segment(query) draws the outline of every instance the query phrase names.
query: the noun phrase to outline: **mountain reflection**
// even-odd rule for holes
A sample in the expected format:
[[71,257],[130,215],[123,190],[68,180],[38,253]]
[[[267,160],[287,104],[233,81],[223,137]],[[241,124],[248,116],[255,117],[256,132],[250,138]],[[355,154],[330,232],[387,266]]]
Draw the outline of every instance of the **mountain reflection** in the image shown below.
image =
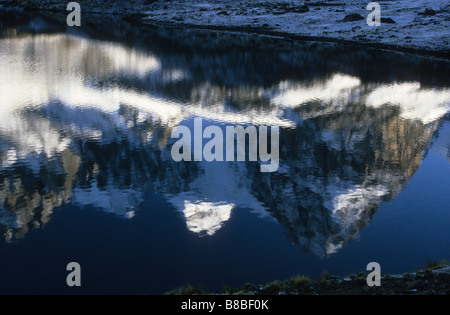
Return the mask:
[[[398,82],[368,81],[352,73],[334,71],[309,79],[288,76],[270,84],[256,84],[248,72],[248,83],[230,86],[203,79],[209,75],[192,72],[193,65],[179,66],[178,56],[134,49],[123,44],[57,33],[0,38],[0,205],[0,225],[4,240],[11,241],[48,222],[54,209],[66,203],[94,207],[130,220],[140,209],[146,193],[154,191],[164,196],[169,203],[184,215],[188,229],[200,235],[214,235],[231,216],[233,209],[247,208],[260,217],[274,219],[282,225],[289,239],[303,249],[321,257],[334,253],[366,226],[381,203],[395,198],[418,168],[450,106],[450,89],[408,81]],[[256,162],[174,162],[170,155],[172,129],[178,125],[191,123],[196,116],[213,123],[239,125],[247,124],[280,126],[280,169],[274,173],[261,173]],[[216,69],[218,75],[231,77],[242,70],[230,61],[225,70]],[[237,60],[246,52],[234,52]],[[282,59],[290,60],[285,51]],[[247,63],[258,62],[249,57]],[[442,145],[450,148],[450,141]]]

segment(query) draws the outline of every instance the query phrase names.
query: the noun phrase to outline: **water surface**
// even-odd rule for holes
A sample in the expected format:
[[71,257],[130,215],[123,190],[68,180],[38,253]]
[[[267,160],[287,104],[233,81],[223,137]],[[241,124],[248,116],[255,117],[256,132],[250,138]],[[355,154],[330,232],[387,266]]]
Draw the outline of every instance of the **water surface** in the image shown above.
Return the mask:
[[[184,30],[134,29],[121,22],[88,24],[80,29],[72,29],[53,18],[6,10],[0,11],[0,234],[0,293],[161,293],[187,283],[204,286],[207,290],[219,290],[225,285],[236,287],[248,282],[261,283],[302,273],[316,279],[324,270],[341,275],[362,271],[370,261],[380,262],[383,273],[404,272],[423,266],[428,259],[450,259],[450,194],[450,94],[449,63],[443,60],[356,48],[312,44],[296,45],[278,40]],[[175,162],[169,152],[175,140],[170,133],[178,126],[192,127],[195,118],[201,118],[205,126],[278,126],[280,130],[280,160],[277,172],[261,173],[260,162]],[[82,266],[82,287],[66,287],[66,265],[73,260]]]

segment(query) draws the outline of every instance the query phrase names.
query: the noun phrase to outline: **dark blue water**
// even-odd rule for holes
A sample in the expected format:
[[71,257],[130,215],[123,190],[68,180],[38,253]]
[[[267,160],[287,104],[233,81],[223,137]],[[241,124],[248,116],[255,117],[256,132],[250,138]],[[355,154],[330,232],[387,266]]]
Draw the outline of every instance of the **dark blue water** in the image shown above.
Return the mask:
[[[223,286],[238,287],[248,282],[259,284],[300,274],[316,278],[325,270],[338,276],[363,271],[371,261],[380,263],[383,273],[402,273],[423,267],[428,260],[450,259],[450,122],[449,117],[450,99],[449,62],[430,58],[353,48],[311,44],[299,44],[227,34],[160,29],[135,29],[122,22],[98,21],[75,32],[54,17],[0,10],[1,31],[0,44],[0,233],[0,293],[160,294],[188,283],[219,292]],[[261,173],[259,161],[230,162],[174,162],[170,150],[175,141],[170,134],[178,126],[194,127],[194,118],[201,118],[204,126],[277,126],[279,130],[279,167],[276,172]],[[80,263],[82,287],[67,287],[67,264],[74,261]]]

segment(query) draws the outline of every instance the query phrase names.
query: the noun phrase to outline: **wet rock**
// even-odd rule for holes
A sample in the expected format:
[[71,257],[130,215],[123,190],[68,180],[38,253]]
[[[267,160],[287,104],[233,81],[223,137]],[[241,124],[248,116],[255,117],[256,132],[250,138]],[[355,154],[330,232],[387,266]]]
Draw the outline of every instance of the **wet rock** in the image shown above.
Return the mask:
[[308,3],[308,5],[313,6],[345,6],[345,3],[341,3],[325,2],[316,2],[312,3]]
[[309,11],[309,7],[305,5],[302,6],[294,9],[293,12],[298,13],[305,13]]
[[219,12],[218,11],[217,15],[223,15],[227,16],[230,14],[226,11],[224,10]]
[[411,290],[417,289],[415,290],[422,288],[424,285],[424,281],[422,280],[416,280],[409,283],[408,284],[406,288],[409,291],[413,291]]
[[275,15],[282,15],[286,13],[285,11],[277,10],[278,11],[273,11],[272,14]]
[[385,18],[381,17],[380,21],[382,22],[380,23],[394,24],[396,23],[393,19],[389,17],[387,18]]
[[430,16],[434,16],[437,12],[436,11],[432,9],[427,8],[422,12],[417,13],[420,15]]
[[349,14],[345,16],[343,20],[344,22],[353,21],[363,20],[364,19],[361,15],[356,13],[351,13],[353,14]]

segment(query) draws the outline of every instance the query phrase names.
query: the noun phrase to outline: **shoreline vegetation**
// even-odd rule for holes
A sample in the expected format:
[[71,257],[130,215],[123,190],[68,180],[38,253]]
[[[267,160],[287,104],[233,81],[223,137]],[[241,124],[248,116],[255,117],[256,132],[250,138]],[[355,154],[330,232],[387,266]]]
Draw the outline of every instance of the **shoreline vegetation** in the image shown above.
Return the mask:
[[369,287],[366,282],[367,272],[362,272],[342,277],[338,276],[334,276],[325,271],[316,281],[306,276],[297,275],[283,281],[277,280],[261,285],[257,285],[248,283],[239,288],[232,288],[225,286],[221,292],[210,292],[204,289],[200,286],[185,285],[164,293],[166,295],[450,295],[450,263],[444,260],[439,261],[428,261],[424,268],[416,271],[402,274],[393,274],[387,275],[381,274],[381,286],[377,286]]
[[[444,0],[430,1],[423,0],[412,3],[406,0],[390,1],[380,1],[382,24],[378,27],[367,26],[366,17],[370,13],[367,9],[368,0],[332,0],[324,1],[306,0],[298,1],[290,0],[256,1],[218,0],[209,1],[203,0],[130,0],[126,1],[110,0],[78,0],[83,14],[115,15],[134,26],[141,27],[163,26],[169,28],[178,28],[249,34],[279,38],[289,41],[334,43],[438,57],[450,60],[450,4]],[[68,14],[66,7],[70,1],[64,2],[56,0],[0,0],[0,5],[17,6],[25,9]]]

